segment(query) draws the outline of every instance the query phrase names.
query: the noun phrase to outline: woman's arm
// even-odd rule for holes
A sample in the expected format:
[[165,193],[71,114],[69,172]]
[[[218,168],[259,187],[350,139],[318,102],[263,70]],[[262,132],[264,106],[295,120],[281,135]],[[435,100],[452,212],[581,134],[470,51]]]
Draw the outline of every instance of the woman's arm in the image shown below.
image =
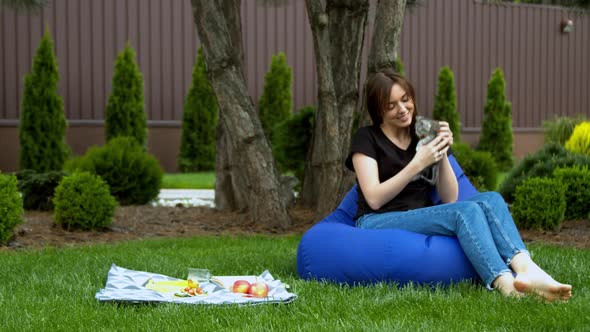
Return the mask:
[[437,183],[437,190],[442,202],[445,203],[451,203],[457,201],[458,197],[458,185],[456,177],[448,159],[447,154],[448,149],[453,143],[453,135],[447,122],[441,120],[439,131],[437,136],[447,138],[449,144],[440,152],[443,153],[443,158],[439,164],[439,175]]
[[378,167],[376,160],[361,153],[354,153],[352,159],[354,168],[359,185],[368,204],[371,209],[377,210],[396,196],[402,191],[415,175],[419,173],[424,168],[420,168],[419,165],[410,163],[403,169],[393,177],[382,183],[379,182]]
[[448,159],[445,152],[443,159],[439,162],[439,175],[437,183],[437,190],[442,202],[445,203],[451,203],[457,201],[458,197],[458,185],[456,177]]
[[422,147],[416,154],[410,163],[399,172],[391,178],[383,182],[379,181],[378,166],[376,160],[361,153],[356,153],[352,155],[352,160],[357,179],[367,203],[372,210],[377,210],[398,195],[408,184],[412,178],[428,166],[441,159],[437,151],[446,152],[444,147],[448,145],[448,137],[437,136],[434,140]]

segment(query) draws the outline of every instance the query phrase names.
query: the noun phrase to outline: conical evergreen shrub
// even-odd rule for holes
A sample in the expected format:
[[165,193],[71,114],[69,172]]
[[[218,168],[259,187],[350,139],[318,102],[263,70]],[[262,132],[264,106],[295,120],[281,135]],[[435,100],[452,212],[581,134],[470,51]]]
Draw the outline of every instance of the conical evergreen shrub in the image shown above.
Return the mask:
[[292,78],[292,69],[287,65],[286,55],[281,52],[272,57],[271,66],[265,77],[265,84],[263,93],[259,101],[259,111],[261,121],[265,134],[270,141],[273,147],[276,146],[276,130],[277,126],[291,117],[292,107],[292,92],[291,88]]
[[53,42],[47,29],[41,40],[33,61],[31,72],[25,76],[25,82],[19,126],[20,152],[20,169],[30,169],[40,172],[46,172],[54,170],[61,170],[64,163],[70,155],[70,150],[65,141],[65,131],[67,126],[62,98],[58,94],[58,87],[59,75],[58,66],[53,49]]
[[401,59],[399,57],[395,59],[394,64],[394,68],[395,72],[402,76],[405,76],[405,72],[404,65]]
[[482,130],[478,150],[489,151],[496,161],[498,168],[503,171],[509,170],[514,164],[513,152],[512,113],[511,103],[506,100],[505,91],[505,82],[503,73],[501,68],[497,68],[493,73],[488,85],[487,99],[484,108],[484,117],[482,125]]
[[125,48],[119,54],[116,58],[114,72],[112,80],[112,90],[107,103],[105,123],[105,133],[107,142],[116,137],[125,136],[133,137],[145,148],[147,145],[147,123],[144,104],[144,84],[143,77],[136,62],[134,49],[127,43]]
[[215,136],[217,120],[218,108],[217,100],[210,83],[207,78],[205,61],[201,49],[199,49],[192,76],[192,85],[186,98],[184,107],[180,151],[178,161],[178,169],[182,172],[206,171],[214,169],[215,163],[215,151],[216,143]]
[[448,122],[455,142],[459,142],[461,137],[460,124],[460,117],[457,108],[457,103],[455,89],[454,77],[453,73],[449,67],[446,66],[441,68],[438,78],[438,83],[434,106],[433,115],[434,119]]

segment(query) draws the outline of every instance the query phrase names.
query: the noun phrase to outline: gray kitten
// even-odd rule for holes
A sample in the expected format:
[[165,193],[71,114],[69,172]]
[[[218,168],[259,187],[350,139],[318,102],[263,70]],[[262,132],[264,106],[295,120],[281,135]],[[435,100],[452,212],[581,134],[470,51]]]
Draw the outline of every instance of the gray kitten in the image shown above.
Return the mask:
[[[439,129],[439,122],[434,120],[428,119],[422,116],[417,116],[416,121],[415,130],[416,134],[420,139],[416,147],[417,152],[423,145],[427,144],[435,138]],[[412,181],[416,180],[423,179],[427,181],[430,185],[435,185],[438,179],[439,169],[439,162],[437,162],[432,165],[426,168],[413,178]]]

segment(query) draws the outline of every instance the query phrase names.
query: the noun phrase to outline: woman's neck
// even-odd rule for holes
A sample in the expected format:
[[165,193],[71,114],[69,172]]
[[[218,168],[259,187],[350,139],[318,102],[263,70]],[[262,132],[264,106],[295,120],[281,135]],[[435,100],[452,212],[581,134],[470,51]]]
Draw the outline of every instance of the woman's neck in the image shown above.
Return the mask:
[[405,128],[393,128],[382,123],[380,126],[385,135],[391,139],[395,139],[393,140],[400,141],[411,140],[410,129],[409,127]]

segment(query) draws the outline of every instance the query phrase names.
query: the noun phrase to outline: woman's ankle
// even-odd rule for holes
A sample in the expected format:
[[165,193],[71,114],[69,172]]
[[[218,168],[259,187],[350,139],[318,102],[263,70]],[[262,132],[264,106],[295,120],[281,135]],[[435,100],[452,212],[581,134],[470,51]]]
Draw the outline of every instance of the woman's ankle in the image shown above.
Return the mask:
[[528,272],[531,268],[537,267],[537,266],[532,260],[528,253],[522,252],[518,252],[512,259],[510,263],[510,266],[515,273],[519,274]]
[[492,287],[497,290],[505,296],[509,296],[514,294],[516,292],[518,293],[514,286],[515,279],[511,272],[507,272],[500,275],[492,282]]

